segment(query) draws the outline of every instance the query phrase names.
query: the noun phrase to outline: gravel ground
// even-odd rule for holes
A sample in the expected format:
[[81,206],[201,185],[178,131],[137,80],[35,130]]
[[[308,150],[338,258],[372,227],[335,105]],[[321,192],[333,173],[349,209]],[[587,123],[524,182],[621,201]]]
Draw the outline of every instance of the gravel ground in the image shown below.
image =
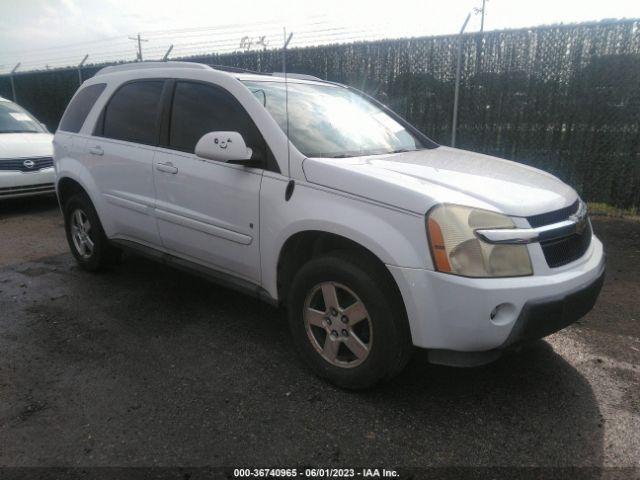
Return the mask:
[[608,252],[608,276],[596,308],[576,325],[481,369],[458,369],[429,365],[423,352],[417,352],[406,371],[393,382],[366,393],[346,393],[315,378],[295,356],[283,313],[255,300],[141,258],[129,257],[116,269],[96,276],[77,269],[68,251],[55,198],[0,203],[0,466],[200,466],[390,465],[408,467],[464,465],[471,466],[545,466],[640,467],[640,221],[596,218],[593,223]]

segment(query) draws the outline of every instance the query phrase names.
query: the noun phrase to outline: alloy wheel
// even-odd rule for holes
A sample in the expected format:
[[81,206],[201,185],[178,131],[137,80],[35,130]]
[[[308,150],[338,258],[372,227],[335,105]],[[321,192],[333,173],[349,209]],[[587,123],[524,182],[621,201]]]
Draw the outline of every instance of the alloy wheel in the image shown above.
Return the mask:
[[75,248],[79,255],[84,259],[88,259],[93,255],[94,249],[94,243],[90,236],[91,225],[85,212],[80,209],[75,209],[71,216],[71,234]]
[[344,285],[334,282],[324,282],[313,287],[305,299],[303,317],[307,336],[318,353],[328,362],[335,366],[346,368],[353,368],[363,363],[369,355],[372,346],[373,334],[371,321],[365,305],[355,293]]

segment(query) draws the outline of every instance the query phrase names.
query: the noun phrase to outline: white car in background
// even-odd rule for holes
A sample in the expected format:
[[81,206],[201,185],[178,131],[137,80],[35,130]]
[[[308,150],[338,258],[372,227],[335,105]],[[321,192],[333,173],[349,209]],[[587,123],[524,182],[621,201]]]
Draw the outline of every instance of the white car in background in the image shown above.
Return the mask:
[[55,175],[52,156],[52,136],[43,125],[28,112],[15,103],[4,98],[0,97],[0,199],[55,193],[54,183]]

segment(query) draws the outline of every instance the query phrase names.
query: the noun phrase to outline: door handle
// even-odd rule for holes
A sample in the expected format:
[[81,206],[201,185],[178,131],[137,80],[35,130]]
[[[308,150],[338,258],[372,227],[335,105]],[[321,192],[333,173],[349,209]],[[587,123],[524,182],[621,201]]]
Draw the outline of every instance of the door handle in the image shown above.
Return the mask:
[[104,155],[104,152],[102,148],[103,147],[97,146],[93,147],[92,146],[89,150],[90,154],[100,156]]
[[171,162],[168,162],[164,163],[157,163],[155,168],[159,171],[172,174],[177,174],[178,172],[178,168],[174,166]]

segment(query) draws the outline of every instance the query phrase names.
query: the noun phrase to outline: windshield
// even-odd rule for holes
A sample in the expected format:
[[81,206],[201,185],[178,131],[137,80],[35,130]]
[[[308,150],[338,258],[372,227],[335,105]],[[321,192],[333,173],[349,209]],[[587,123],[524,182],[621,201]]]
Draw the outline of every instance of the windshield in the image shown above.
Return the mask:
[[[418,150],[425,148],[420,140],[385,112],[361,96],[343,87],[328,85],[308,84],[288,82],[289,139],[301,153],[309,157],[346,157]],[[243,81],[266,108],[282,129],[286,133],[285,94],[285,83],[280,82]]]
[[43,130],[39,122],[23,109],[14,103],[6,101],[0,101],[0,134],[5,133],[41,133]]

